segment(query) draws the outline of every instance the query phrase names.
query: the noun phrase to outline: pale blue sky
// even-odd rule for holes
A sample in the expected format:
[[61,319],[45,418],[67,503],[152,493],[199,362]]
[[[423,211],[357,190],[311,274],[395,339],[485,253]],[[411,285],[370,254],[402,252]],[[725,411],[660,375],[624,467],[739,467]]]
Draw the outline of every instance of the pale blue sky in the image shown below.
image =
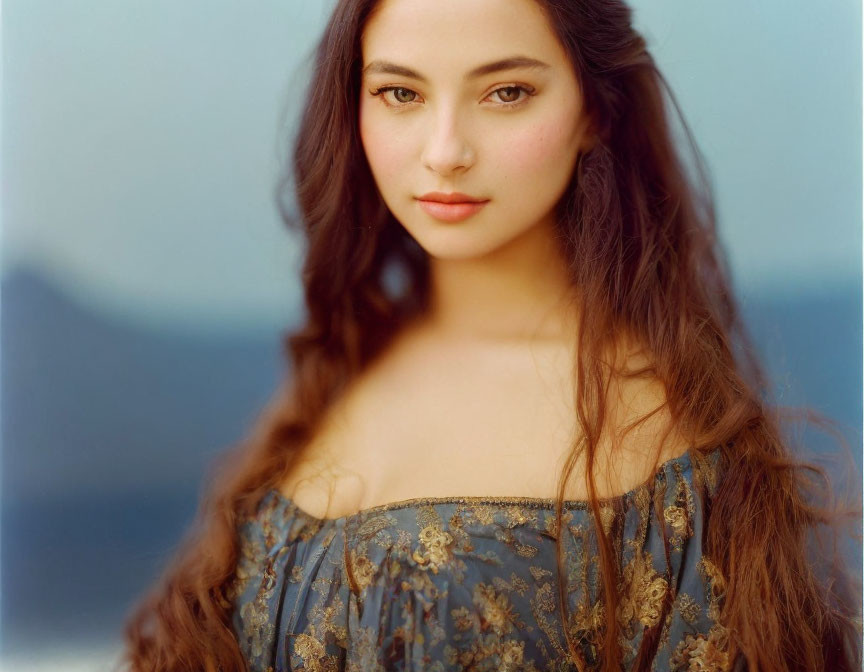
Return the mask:
[[[280,120],[297,112],[306,79],[302,61],[316,42],[332,3],[306,0],[147,0],[7,0],[3,3],[2,214],[3,272],[23,265],[38,271],[98,309],[128,319],[157,323],[281,324],[299,302],[295,242],[284,230],[270,197],[281,148]],[[709,164],[717,199],[721,235],[731,254],[736,286],[743,291],[821,292],[861,284],[861,11],[859,2],[832,0],[826,2],[642,0],[633,3],[638,23],[677,97]]]

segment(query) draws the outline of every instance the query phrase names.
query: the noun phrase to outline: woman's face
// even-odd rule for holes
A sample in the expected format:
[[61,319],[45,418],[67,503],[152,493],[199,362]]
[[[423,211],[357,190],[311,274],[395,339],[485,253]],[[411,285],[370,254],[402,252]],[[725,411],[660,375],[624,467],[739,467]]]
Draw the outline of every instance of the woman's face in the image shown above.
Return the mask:
[[[475,258],[512,244],[536,227],[554,224],[554,207],[568,186],[578,152],[584,151],[587,139],[580,92],[574,69],[536,0],[382,0],[366,25],[362,40],[363,69],[359,110],[360,137],[380,194],[395,217],[433,258]],[[481,205],[442,205],[428,200],[456,193],[486,202]]]

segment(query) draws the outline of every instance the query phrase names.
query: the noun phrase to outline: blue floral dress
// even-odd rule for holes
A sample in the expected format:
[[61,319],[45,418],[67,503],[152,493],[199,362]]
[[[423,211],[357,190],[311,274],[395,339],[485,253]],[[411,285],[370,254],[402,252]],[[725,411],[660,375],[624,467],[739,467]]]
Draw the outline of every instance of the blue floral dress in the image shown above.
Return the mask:
[[[576,670],[564,639],[557,576],[554,500],[517,497],[452,497],[418,498],[375,507],[335,519],[315,518],[274,489],[263,496],[255,515],[240,524],[241,554],[230,596],[234,603],[233,627],[251,671],[424,670],[431,672],[463,670]],[[716,565],[701,552],[705,519],[717,479],[720,451],[688,452],[662,464],[652,479],[626,494],[601,501],[602,522],[620,562],[618,619],[625,669],[631,669],[643,638],[658,642],[651,669],[661,671],[716,671],[733,669],[728,652],[728,636],[717,618],[726,584]],[[562,559],[566,579],[570,632],[591,670],[597,666],[601,643],[598,631],[605,617],[596,538],[585,501],[564,501]],[[734,669],[744,669],[740,656]]]

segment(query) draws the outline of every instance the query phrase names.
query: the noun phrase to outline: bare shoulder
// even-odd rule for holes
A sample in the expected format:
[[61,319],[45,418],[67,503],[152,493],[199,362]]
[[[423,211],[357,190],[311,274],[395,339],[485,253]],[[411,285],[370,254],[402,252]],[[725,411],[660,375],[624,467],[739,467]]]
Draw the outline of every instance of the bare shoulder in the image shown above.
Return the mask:
[[353,510],[361,499],[365,488],[362,472],[357,470],[355,463],[359,457],[362,461],[358,437],[354,436],[351,442],[347,440],[350,430],[348,403],[357,398],[356,383],[350,393],[344,396],[326,411],[312,439],[302,446],[288,474],[279,485],[279,490],[302,510],[318,518],[338,517]]
[[398,396],[406,397],[405,388],[410,389],[410,383],[400,379],[400,371],[405,368],[401,363],[410,358],[408,337],[402,335],[365,370],[353,380],[325,412],[312,438],[302,447],[289,473],[278,486],[281,492],[303,510],[317,517],[338,517],[357,510],[368,500],[370,490],[377,485],[378,467],[383,461],[382,447],[393,430],[395,419],[390,409],[399,408]]
[[690,448],[690,442],[672,416],[668,402],[666,385],[656,372],[651,355],[645,349],[628,342],[616,362],[619,373],[613,376],[610,382],[608,399],[611,427],[615,428],[615,438],[624,454],[629,454],[652,463],[656,455],[661,463],[680,456]]

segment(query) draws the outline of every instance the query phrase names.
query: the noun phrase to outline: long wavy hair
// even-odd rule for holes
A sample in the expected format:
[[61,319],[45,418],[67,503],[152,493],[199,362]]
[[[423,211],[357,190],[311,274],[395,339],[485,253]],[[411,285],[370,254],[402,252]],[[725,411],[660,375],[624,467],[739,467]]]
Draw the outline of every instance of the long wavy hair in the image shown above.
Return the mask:
[[[603,577],[602,671],[619,670],[622,664],[616,608],[619,567],[601,521],[593,467],[607,414],[606,392],[611,376],[655,376],[666,388],[664,407],[693,452],[719,449],[721,469],[702,549],[725,578],[720,619],[729,633],[730,661],[741,653],[751,670],[860,670],[858,583],[839,568],[838,553],[815,556],[813,540],[859,511],[839,505],[823,468],[798,456],[738,314],[725,261],[716,236],[714,206],[703,160],[673,95],[632,22],[631,9],[621,0],[537,0],[573,63],[597,142],[578,158],[570,184],[557,206],[557,223],[572,282],[581,297],[578,339],[574,333],[575,418],[582,430],[559,481],[555,513],[560,522],[566,483],[580,454],[583,458]],[[264,494],[284,481],[335,399],[392,341],[401,328],[426,309],[429,289],[429,259],[386,207],[376,187],[360,141],[358,126],[362,32],[377,0],[339,0],[317,48],[314,72],[293,150],[293,164],[276,186],[284,221],[302,231],[306,245],[302,276],[307,314],[303,324],[283,337],[291,371],[247,437],[213,463],[195,523],[157,585],[137,603],[127,623],[124,661],[135,671],[200,670],[230,672],[247,669],[231,626],[231,585],[239,555],[237,525],[253,512]],[[648,366],[626,372],[609,364],[612,334],[632,334],[651,356]],[[695,159],[690,171],[677,149],[668,113],[674,106]],[[632,670],[648,670],[660,633],[646,632]],[[557,541],[561,619],[568,622],[559,534]],[[586,663],[564,627],[573,665],[584,671]],[[286,193],[295,196],[299,215],[287,204]],[[828,569],[816,572],[816,559],[823,559]]]

